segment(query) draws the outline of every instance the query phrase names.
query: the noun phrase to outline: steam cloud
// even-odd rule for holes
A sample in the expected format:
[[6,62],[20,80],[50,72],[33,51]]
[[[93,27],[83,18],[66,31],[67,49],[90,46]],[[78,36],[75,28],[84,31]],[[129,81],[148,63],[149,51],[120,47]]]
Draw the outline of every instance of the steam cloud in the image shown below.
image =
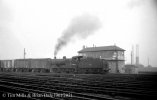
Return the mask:
[[87,15],[89,14],[84,14],[84,15],[76,17],[77,18],[72,19],[72,20],[68,28],[63,32],[61,37],[59,38],[58,39],[57,43],[55,47],[54,56],[58,55],[57,54],[62,48],[63,47],[69,43],[74,36],[78,36],[76,37],[84,39],[86,38],[90,35],[94,33],[94,32],[100,28],[101,28],[101,23],[99,19],[95,16]]

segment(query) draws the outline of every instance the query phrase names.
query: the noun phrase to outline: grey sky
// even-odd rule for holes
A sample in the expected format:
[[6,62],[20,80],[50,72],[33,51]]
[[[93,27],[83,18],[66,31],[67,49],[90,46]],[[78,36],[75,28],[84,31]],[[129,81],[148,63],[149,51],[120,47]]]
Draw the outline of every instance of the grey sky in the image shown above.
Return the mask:
[[97,46],[114,45],[114,42],[118,46],[126,50],[125,54],[126,56],[126,63],[130,63],[130,54],[132,46],[133,45],[139,44],[140,54],[140,62],[145,65],[147,65],[147,59],[149,56],[150,64],[157,67],[156,56],[157,47],[156,43],[157,43],[157,0],[0,0],[0,59],[4,59],[23,58],[23,48],[26,48],[27,53],[26,57],[31,58],[53,57],[55,46],[57,43],[57,39],[62,36],[62,34],[70,24],[71,20],[76,17],[87,13],[98,17],[101,21],[102,25],[101,29],[95,32],[96,33],[83,40],[76,37],[73,38],[70,43],[66,46],[58,53],[58,57],[66,56],[69,57],[77,55],[77,51],[81,50],[83,45],[90,46],[94,44]]

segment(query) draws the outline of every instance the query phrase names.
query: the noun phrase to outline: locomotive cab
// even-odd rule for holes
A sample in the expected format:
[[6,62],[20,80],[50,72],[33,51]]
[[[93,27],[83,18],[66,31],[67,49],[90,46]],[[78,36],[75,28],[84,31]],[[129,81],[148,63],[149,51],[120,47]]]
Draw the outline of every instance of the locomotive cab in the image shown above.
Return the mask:
[[72,60],[80,61],[82,57],[83,59],[83,56],[74,56],[73,55]]

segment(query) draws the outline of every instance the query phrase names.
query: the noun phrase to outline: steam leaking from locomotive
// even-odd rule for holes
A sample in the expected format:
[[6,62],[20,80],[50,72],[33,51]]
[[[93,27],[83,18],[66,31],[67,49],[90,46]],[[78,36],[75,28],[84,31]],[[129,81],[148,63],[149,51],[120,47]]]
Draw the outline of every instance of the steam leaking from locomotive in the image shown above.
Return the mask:
[[89,15],[90,14],[84,14],[82,15],[77,17],[73,19],[72,20],[69,26],[64,32],[63,30],[62,36],[58,38],[56,46],[55,45],[54,57],[56,57],[57,53],[65,46],[69,43],[74,36],[76,36],[78,38],[84,39],[88,37],[88,36],[92,34],[102,26],[100,20],[99,21],[98,17]]

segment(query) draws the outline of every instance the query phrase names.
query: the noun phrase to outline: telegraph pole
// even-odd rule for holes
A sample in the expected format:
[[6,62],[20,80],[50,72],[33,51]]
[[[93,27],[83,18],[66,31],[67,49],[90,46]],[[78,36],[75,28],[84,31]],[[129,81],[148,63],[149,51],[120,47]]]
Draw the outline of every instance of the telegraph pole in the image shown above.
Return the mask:
[[24,69],[26,65],[25,59],[26,55],[25,47],[24,50]]
[[148,68],[149,66],[149,56],[148,58]]

